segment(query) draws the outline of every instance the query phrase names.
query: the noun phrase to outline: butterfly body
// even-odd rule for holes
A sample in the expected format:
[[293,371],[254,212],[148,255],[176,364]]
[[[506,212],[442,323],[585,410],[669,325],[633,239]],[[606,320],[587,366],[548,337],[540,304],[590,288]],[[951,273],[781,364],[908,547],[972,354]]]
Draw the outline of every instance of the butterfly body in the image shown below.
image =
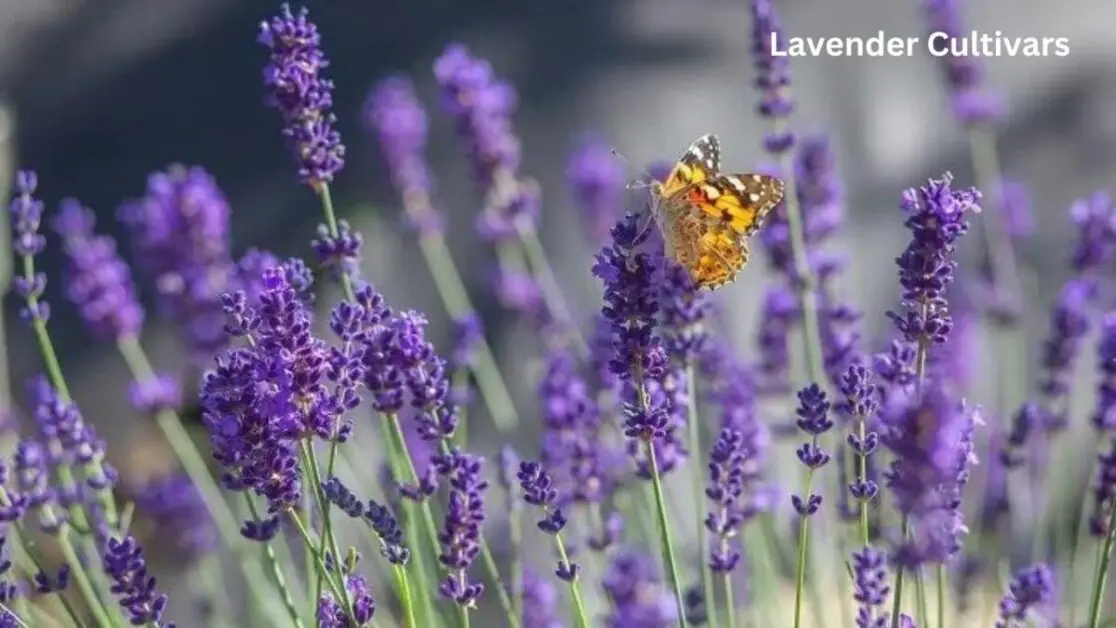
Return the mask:
[[704,135],[692,144],[679,160],[665,180],[651,184],[653,216],[662,234],[667,255],[687,270],[695,287],[713,290],[731,282],[750,259],[748,238],[761,228],[767,216],[784,197],[784,183],[777,178],[759,174],[720,174],[720,145],[715,135]]

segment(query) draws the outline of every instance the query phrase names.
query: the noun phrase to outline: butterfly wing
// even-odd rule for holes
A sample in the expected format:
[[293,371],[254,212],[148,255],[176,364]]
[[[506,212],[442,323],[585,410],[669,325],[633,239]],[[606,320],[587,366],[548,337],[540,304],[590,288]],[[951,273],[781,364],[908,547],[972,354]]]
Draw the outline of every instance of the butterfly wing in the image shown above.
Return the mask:
[[721,155],[719,141],[715,135],[709,134],[702,136],[692,143],[660,186],[659,192],[662,197],[669,198],[684,190],[689,186],[707,181],[715,178],[719,175]]
[[667,238],[667,252],[676,261],[688,269],[695,286],[712,290],[731,282],[750,260],[750,254],[747,239],[762,226],[766,218],[783,198],[784,185],[780,179],[764,175],[747,174],[719,176],[689,189],[682,198],[667,205],[668,230],[674,236]]

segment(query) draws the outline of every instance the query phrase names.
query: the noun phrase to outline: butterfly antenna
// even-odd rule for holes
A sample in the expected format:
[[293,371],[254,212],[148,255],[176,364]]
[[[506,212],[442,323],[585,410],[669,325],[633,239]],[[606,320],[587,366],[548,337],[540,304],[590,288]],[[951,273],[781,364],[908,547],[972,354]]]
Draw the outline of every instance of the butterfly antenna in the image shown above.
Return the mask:
[[624,188],[629,191],[635,189],[643,189],[651,186],[653,178],[646,170],[637,168],[623,155],[614,147],[609,149],[612,155],[624,163],[630,171],[638,171],[640,174],[628,183]]

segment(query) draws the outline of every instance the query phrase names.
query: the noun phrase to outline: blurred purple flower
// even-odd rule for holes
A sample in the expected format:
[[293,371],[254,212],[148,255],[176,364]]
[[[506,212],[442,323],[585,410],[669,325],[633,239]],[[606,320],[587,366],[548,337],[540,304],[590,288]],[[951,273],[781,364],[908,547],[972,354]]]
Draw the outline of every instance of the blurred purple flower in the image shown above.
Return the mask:
[[137,509],[151,519],[154,526],[154,533],[161,543],[167,543],[177,558],[192,561],[213,551],[217,545],[217,531],[200,492],[191,480],[183,474],[172,474],[148,482],[139,488],[134,498]]
[[566,624],[561,617],[559,610],[559,595],[557,589],[551,581],[541,577],[531,569],[525,567],[522,578],[522,625],[534,628],[563,628]]
[[183,396],[180,382],[175,376],[164,374],[157,374],[153,377],[143,382],[133,382],[129,389],[129,396],[132,406],[149,417],[154,417],[164,411],[177,411],[182,405]]
[[980,419],[978,411],[953,398],[947,389],[931,380],[923,388],[921,399],[911,399],[903,410],[884,417],[883,442],[895,457],[884,476],[899,512],[918,531],[917,535],[901,540],[892,557],[906,568],[915,568],[924,563],[941,564],[961,550],[962,537],[967,532],[960,509],[962,489],[969,479],[971,467],[975,462],[973,433]]
[[[962,0],[920,0],[928,34],[943,33],[948,37],[935,39],[932,45],[941,67],[945,83],[951,97],[954,114],[962,124],[968,125],[995,122],[1003,116],[1003,105],[1001,96],[986,91],[983,85],[984,72],[978,56],[971,52],[964,54],[953,54],[951,45],[954,40],[966,41],[970,31],[964,27],[961,11]],[[941,55],[936,53],[944,51]]]
[[602,137],[591,136],[583,139],[568,160],[566,177],[576,203],[582,212],[585,225],[593,242],[601,245],[608,237],[610,228],[621,216],[624,207],[625,175],[623,165]]
[[411,80],[404,76],[392,76],[377,83],[370,92],[364,104],[363,119],[366,127],[378,135],[381,152],[390,177],[397,193],[404,199],[404,205],[409,208],[416,205],[413,199],[418,199],[417,205],[423,208],[424,216],[410,216],[420,228],[440,229],[441,217],[429,205],[433,182],[425,156],[428,138],[429,126],[426,112],[415,94]]
[[62,239],[68,263],[68,275],[66,279],[67,294],[94,335],[100,339],[116,341],[140,334],[144,321],[144,311],[137,298],[130,268],[118,254],[115,240],[108,235],[100,235],[95,232],[95,214],[73,199],[65,199],[53,222],[53,228]]
[[1044,564],[1036,564],[1019,569],[1014,575],[1004,596],[999,603],[999,614],[995,628],[1010,628],[1027,625],[1039,620],[1051,620],[1046,615],[1055,597],[1055,581],[1051,568]]
[[447,46],[434,65],[434,75],[441,91],[441,107],[453,121],[457,135],[465,147],[478,189],[485,195],[485,209],[478,218],[477,227],[482,238],[494,244],[515,237],[520,229],[533,228],[541,208],[537,185],[531,182],[517,180],[522,151],[519,140],[515,135],[511,119],[516,109],[518,97],[512,86],[496,78],[489,62],[473,56],[466,46],[455,42]]
[[335,175],[343,167],[345,150],[339,133],[334,129],[335,116],[331,113],[333,82],[324,78],[323,71],[330,66],[321,48],[321,39],[316,25],[308,19],[308,9],[301,7],[296,15],[287,4],[282,4],[278,14],[260,25],[257,42],[269,50],[269,61],[263,71],[263,82],[267,93],[266,104],[279,112],[285,125],[283,136],[289,144],[297,163],[300,180],[317,190],[323,185],[331,183]]
[[[791,81],[788,56],[773,56],[772,38],[785,43],[785,38],[781,19],[772,0],[751,0],[750,5],[752,21],[752,49],[753,61],[757,74],[755,85],[761,92],[761,99],[758,111],[762,117],[778,121],[787,119],[794,110],[794,102],[790,97]],[[765,138],[765,148],[776,156],[783,153],[794,146],[794,135],[788,129],[769,133]]]
[[230,207],[224,195],[211,176],[202,169],[173,166],[166,171],[152,174],[149,178],[145,195],[142,199],[124,204],[119,211],[119,218],[130,230],[135,262],[154,282],[161,314],[177,327],[184,343],[195,360],[206,361],[226,345],[227,338],[223,331],[224,318],[220,295],[234,288],[236,271],[230,254],[229,227]]
[[667,628],[677,624],[676,610],[670,592],[664,583],[655,563],[647,556],[632,550],[622,549],[612,555],[602,580],[601,585],[609,602],[610,610],[604,621],[606,628]]

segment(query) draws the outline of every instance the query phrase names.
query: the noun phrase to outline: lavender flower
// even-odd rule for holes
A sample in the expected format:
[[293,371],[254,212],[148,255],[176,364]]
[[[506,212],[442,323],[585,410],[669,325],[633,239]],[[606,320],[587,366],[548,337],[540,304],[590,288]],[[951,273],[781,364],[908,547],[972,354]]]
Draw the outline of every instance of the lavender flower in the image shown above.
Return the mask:
[[[31,171],[20,171],[16,173],[15,184],[16,195],[11,202],[9,208],[13,237],[13,249],[16,255],[25,259],[32,259],[44,250],[46,241],[40,230],[43,211],[43,203],[34,197],[37,187],[37,175]],[[21,309],[21,316],[24,320],[44,323],[49,319],[50,311],[49,304],[41,300],[47,284],[47,276],[39,271],[29,277],[22,275],[16,277],[13,282],[14,291],[26,302]]]
[[370,92],[364,106],[363,119],[367,128],[377,133],[384,162],[397,193],[402,197],[410,218],[421,231],[441,230],[443,218],[429,206],[433,182],[424,154],[428,137],[428,121],[426,112],[415,94],[412,82],[405,76],[393,76],[378,83]]
[[801,310],[796,296],[784,286],[776,284],[768,287],[764,293],[756,341],[759,357],[757,367],[760,393],[766,397],[779,397],[791,392],[790,371],[790,331],[801,319]]
[[331,593],[324,592],[318,601],[316,614],[319,624],[322,628],[360,628],[369,624],[375,615],[376,605],[371,589],[364,577],[355,575],[347,575],[345,579],[345,587],[352,602],[352,618],[346,611],[341,603],[334,599]]
[[566,625],[560,615],[558,608],[560,602],[557,589],[551,581],[541,577],[531,569],[525,568],[523,572],[522,613],[521,621],[523,626],[528,626],[532,628],[562,628]]
[[[772,0],[751,0],[750,5],[752,20],[752,47],[753,61],[757,74],[755,85],[761,92],[761,99],[758,111],[761,116],[779,122],[784,121],[794,112],[794,102],[789,96],[791,83],[788,58],[784,56],[778,57],[773,55],[772,40],[785,41],[781,19]],[[775,155],[780,155],[794,146],[794,134],[785,129],[769,133],[765,138],[765,145],[768,151]]]
[[609,364],[610,372],[627,383],[637,401],[626,408],[625,435],[648,443],[666,437],[671,417],[668,406],[650,404],[644,386],[645,380],[659,380],[664,376],[667,357],[656,331],[655,318],[660,308],[654,281],[657,265],[649,254],[636,250],[646,236],[640,234],[638,221],[634,214],[629,214],[611,229],[612,242],[597,254],[592,273],[604,283],[604,304],[601,315],[611,324],[613,354]]
[[93,212],[85,208],[76,200],[66,199],[53,222],[54,230],[62,237],[69,266],[69,275],[67,279],[67,293],[94,334],[103,340],[117,340],[138,335],[143,325],[144,311],[137,298],[129,267],[118,255],[115,241],[111,237],[94,233],[95,219]]
[[439,587],[440,595],[467,609],[475,608],[485,588],[483,583],[470,581],[467,572],[480,551],[481,528],[485,518],[483,494],[489,483],[481,477],[483,459],[452,449],[450,453],[436,456],[435,462],[438,472],[449,484],[450,490],[444,525],[438,537],[442,549],[438,557],[439,562],[450,571]]
[[[954,115],[965,125],[971,125],[995,122],[1003,115],[1003,105],[1000,98],[985,91],[983,87],[983,68],[976,55],[965,53],[965,42],[969,31],[964,27],[960,13],[960,0],[922,0],[921,4],[925,17],[927,34],[945,33],[946,39],[935,39],[933,46],[935,55],[939,58],[946,86],[950,93]],[[956,40],[961,40],[961,49],[957,48]]]
[[1061,432],[1068,423],[1066,401],[1074,371],[1084,340],[1090,329],[1092,308],[1096,303],[1099,293],[1098,277],[1116,256],[1116,214],[1107,195],[1098,192],[1089,198],[1076,201],[1071,209],[1071,216],[1079,232],[1069,261],[1074,276],[1064,284],[1058,297],[1051,309],[1050,330],[1042,345],[1041,363],[1042,373],[1038,385],[1046,415],[1045,431],[1052,435]]
[[872,383],[872,371],[858,361],[848,366],[846,371],[838,382],[838,387],[845,399],[836,406],[841,413],[855,421],[858,429],[849,433],[845,442],[863,463],[863,470],[858,463],[856,479],[848,486],[850,495],[860,504],[870,504],[878,495],[878,486],[870,476],[872,455],[878,448],[879,437],[877,432],[869,428],[879,408],[876,385]]
[[373,500],[369,500],[366,511],[362,514],[369,523],[380,541],[380,552],[393,565],[406,565],[410,556],[410,551],[404,544],[403,530],[389,508]]
[[600,410],[585,381],[578,372],[576,359],[568,351],[557,349],[549,353],[545,374],[539,386],[543,432],[540,446],[541,462],[553,475],[561,498],[579,503],[598,504],[605,500],[613,490],[617,471],[615,461],[617,453],[603,437]]
[[456,43],[447,46],[434,65],[434,75],[441,92],[441,107],[454,122],[455,129],[468,154],[476,182],[483,192],[495,185],[498,173],[515,172],[519,167],[521,156],[519,141],[513,133],[511,117],[517,107],[517,94],[512,86],[495,78],[491,65],[487,61],[474,57],[466,46]]
[[944,292],[952,282],[956,263],[953,259],[956,241],[968,231],[967,213],[979,211],[980,193],[974,189],[955,191],[951,189],[952,175],[947,173],[937,180],[930,180],[928,185],[917,190],[911,189],[904,192],[901,206],[908,216],[904,224],[912,232],[912,239],[896,261],[899,268],[899,279],[903,290],[901,303],[905,311],[889,311],[888,315],[906,340],[925,350],[932,344],[945,344],[953,324]]
[[517,475],[524,499],[527,503],[539,507],[543,512],[543,518],[537,522],[537,527],[544,532],[555,536],[561,557],[555,574],[562,580],[572,582],[576,580],[581,570],[580,566],[569,561],[563,544],[558,536],[567,523],[567,519],[561,509],[557,506],[559,495],[550,476],[540,464],[535,462],[524,461],[519,464]]
[[704,322],[711,312],[712,306],[707,293],[699,293],[694,286],[687,270],[680,265],[664,257],[663,279],[660,300],[660,322],[663,332],[663,343],[667,352],[676,363],[683,366],[693,363],[698,355],[702,352],[709,338]]
[[482,322],[475,312],[468,312],[454,318],[453,324],[453,347],[447,367],[452,376],[452,385],[448,401],[455,407],[466,407],[471,400],[471,372],[476,362],[478,349],[484,340]]
[[4,556],[5,546],[8,540],[6,525],[0,529],[0,603],[5,609],[0,613],[0,626],[13,627],[23,624],[23,620],[15,612],[11,610],[20,594],[20,590],[15,581],[12,571],[12,562]]
[[755,515],[757,511],[748,492],[755,479],[749,465],[752,454],[748,449],[743,433],[726,427],[722,429],[709,454],[709,482],[704,492],[712,504],[703,524],[713,536],[713,543],[710,549],[709,567],[716,573],[728,573],[735,569],[741,556],[741,552],[735,539],[743,523]]
[[567,162],[566,178],[575,202],[581,211],[590,237],[594,243],[602,243],[609,234],[609,229],[620,217],[624,202],[624,171],[622,165],[602,138],[592,136],[584,138]]
[[162,621],[162,616],[165,611],[168,599],[166,595],[157,591],[155,578],[147,569],[142,549],[133,537],[127,536],[121,538],[109,538],[105,552],[102,558],[105,572],[112,581],[110,592],[117,596],[121,607],[133,626],[155,626],[165,628],[173,628],[174,624]]
[[283,4],[278,15],[261,23],[257,41],[269,50],[269,62],[263,73],[263,81],[268,93],[266,104],[280,112],[285,125],[283,134],[295,157],[300,179],[316,190],[330,183],[343,166],[345,150],[339,133],[333,128],[336,120],[331,112],[333,83],[323,77],[323,71],[330,65],[321,48],[320,35],[316,25],[308,19],[308,9],[302,8],[295,15],[288,4]]
[[609,601],[611,609],[604,622],[608,628],[627,628],[633,626],[644,628],[665,628],[676,625],[677,619],[674,603],[654,563],[648,556],[629,550],[621,550],[613,554],[602,580],[602,587]]
[[182,407],[182,391],[180,382],[175,376],[164,374],[157,374],[148,380],[133,382],[129,389],[129,396],[132,406],[149,417],[153,417],[165,411],[174,411]]
[[895,457],[884,476],[898,510],[918,531],[918,535],[902,540],[893,556],[903,567],[915,568],[924,563],[941,564],[960,550],[962,537],[967,532],[960,509],[962,489],[969,479],[971,466],[975,462],[973,433],[980,416],[977,412],[952,398],[942,386],[930,381],[920,399],[912,401],[902,411],[886,417],[883,441]]
[[201,494],[193,482],[183,474],[172,474],[146,482],[135,495],[136,508],[152,520],[155,534],[166,543],[178,558],[192,561],[215,550],[217,545],[217,531]]
[[[832,429],[833,423],[828,416],[830,406],[825,393],[814,383],[798,392],[799,405],[796,411],[797,419],[796,426],[803,432],[810,437],[810,441],[800,446],[796,453],[799,460],[812,474],[829,462],[830,456],[818,446],[820,436]],[[796,495],[792,495],[792,503],[796,512],[803,517],[811,516],[816,513],[822,502],[822,495],[812,493],[804,497]]]
[[1054,600],[1055,587],[1054,576],[1050,568],[1044,564],[1035,564],[1018,570],[1013,577],[1007,592],[999,603],[999,615],[995,628],[1021,628],[1042,617],[1047,608]]
[[886,564],[887,556],[885,552],[871,547],[867,547],[852,554],[852,568],[854,584],[854,599],[858,605],[855,621],[858,628],[886,628],[890,626],[890,614],[883,610],[889,596],[891,588],[886,582],[887,574]]
[[1107,436],[1110,445],[1109,451],[1098,455],[1097,479],[1094,488],[1094,508],[1090,520],[1090,530],[1095,536],[1102,537],[1108,533],[1110,516],[1116,500],[1116,312],[1105,316],[1102,326],[1101,335],[1097,350],[1098,364],[1101,380],[1098,386],[1098,398],[1091,422],[1101,438]]
[[177,327],[184,343],[196,361],[206,361],[227,344],[227,338],[223,331],[224,316],[220,296],[234,287],[236,272],[230,253],[228,201],[211,176],[204,169],[173,166],[167,170],[150,175],[144,198],[122,205],[118,217],[129,228],[136,263],[154,282],[158,298],[159,312]]

